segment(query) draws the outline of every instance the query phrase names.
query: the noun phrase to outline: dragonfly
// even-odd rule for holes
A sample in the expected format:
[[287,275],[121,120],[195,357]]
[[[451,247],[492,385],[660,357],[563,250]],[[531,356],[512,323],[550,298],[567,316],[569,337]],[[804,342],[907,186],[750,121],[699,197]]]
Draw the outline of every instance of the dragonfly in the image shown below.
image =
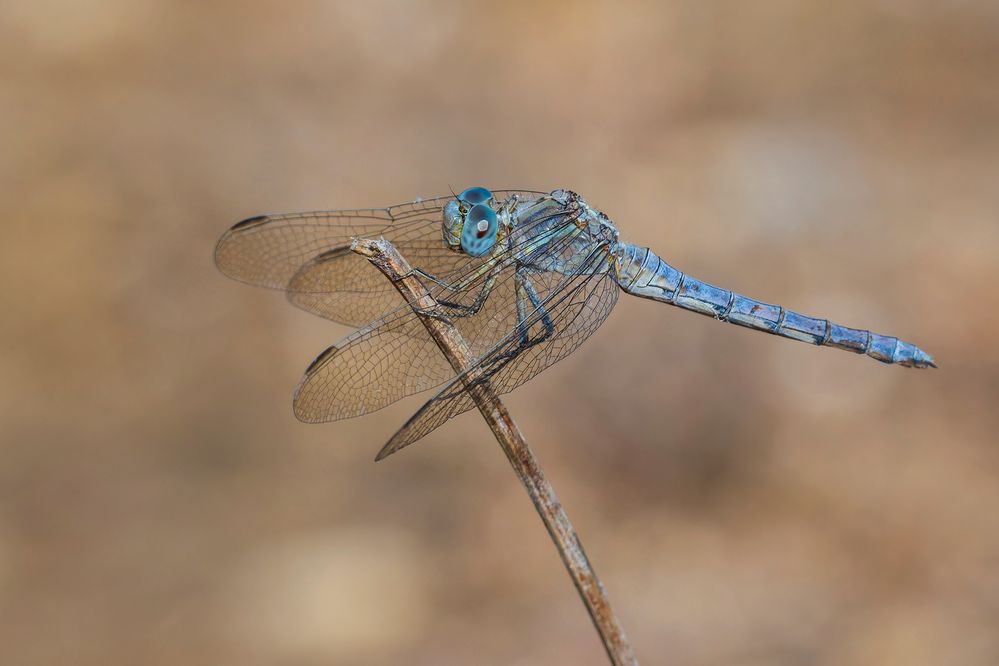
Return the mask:
[[[295,390],[293,404],[296,417],[310,423],[334,421],[374,412],[407,396],[435,388],[435,393],[380,450],[377,461],[419,440],[455,416],[476,406],[469,388],[486,382],[496,394],[508,393],[576,350],[606,320],[621,292],[664,303],[771,335],[862,354],[881,362],[914,368],[937,367],[931,355],[900,339],[808,316],[708,284],[669,265],[653,250],[621,240],[612,220],[573,191],[491,190],[476,185],[459,193],[382,208],[262,215],[240,221],[222,235],[213,255],[220,272],[236,280],[282,291],[293,305],[356,330],[315,357]],[[406,258],[435,304],[419,310],[407,303],[380,271],[350,248],[356,238],[385,238]],[[426,332],[421,317],[441,318],[451,323],[466,340],[472,361],[457,373]]]

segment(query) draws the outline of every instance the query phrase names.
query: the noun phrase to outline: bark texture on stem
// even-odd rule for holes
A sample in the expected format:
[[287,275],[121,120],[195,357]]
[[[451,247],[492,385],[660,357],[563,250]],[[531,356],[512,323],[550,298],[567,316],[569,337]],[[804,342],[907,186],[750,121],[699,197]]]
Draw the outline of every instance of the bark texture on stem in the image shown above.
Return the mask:
[[[612,663],[616,665],[637,665],[636,657],[610,604],[607,594],[588,561],[580,541],[553,488],[507,409],[487,383],[477,383],[467,389],[496,438],[542,519],[587,609]],[[350,248],[356,253],[365,257],[379,269],[418,313],[433,308],[436,302],[425,286],[414,274],[406,259],[386,240],[356,239]],[[472,360],[468,345],[451,321],[421,315],[422,322],[457,374],[465,369]]]

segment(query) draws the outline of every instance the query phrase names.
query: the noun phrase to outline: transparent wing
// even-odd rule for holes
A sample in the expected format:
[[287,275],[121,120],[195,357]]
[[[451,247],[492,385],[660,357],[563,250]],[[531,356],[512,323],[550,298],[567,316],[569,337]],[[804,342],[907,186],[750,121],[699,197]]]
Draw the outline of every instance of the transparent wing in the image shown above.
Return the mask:
[[[237,280],[265,287],[285,290],[290,301],[296,306],[323,317],[352,326],[361,326],[403,302],[392,286],[365,260],[349,252],[352,238],[383,236],[392,242],[414,266],[434,275],[441,275],[457,270],[467,259],[447,249],[441,237],[442,207],[454,197],[449,195],[378,209],[341,210],[257,216],[237,223],[222,236],[215,249],[215,263],[224,274]],[[507,199],[515,190],[494,191],[497,200]],[[538,196],[537,192],[515,191],[526,196]]]
[[[322,422],[354,417],[378,410],[404,397],[439,385],[456,374],[431,339],[418,315],[398,296],[403,305],[345,338],[322,353],[307,369],[295,392],[294,405],[296,417],[307,422]],[[507,305],[514,303],[513,268],[507,267],[501,270],[491,294],[476,315],[454,320],[480,354],[490,348],[515,325],[511,316],[516,311]],[[463,303],[469,303],[473,293],[460,294]],[[481,290],[483,278],[473,288]],[[382,281],[388,281],[379,273]]]
[[575,274],[562,276],[542,286],[541,306],[532,310],[526,320],[528,329],[534,331],[544,328],[546,314],[550,319],[555,332],[542,343],[525,347],[519,330],[511,331],[473,365],[451,380],[406,423],[379,452],[377,459],[381,459],[415,442],[455,416],[476,407],[467,388],[486,383],[497,394],[507,393],[574,351],[597,329],[611,311],[617,300],[619,288],[609,274],[606,255],[599,249],[595,249],[591,258]]
[[[404,302],[392,284],[369,261],[350,251],[349,243],[323,253],[305,263],[289,281],[286,290],[287,300],[297,307],[322,317],[354,327],[362,326]],[[449,276],[459,271],[469,258],[446,249],[441,236],[439,219],[436,224],[419,227],[430,238],[402,239],[391,240],[396,248],[416,267],[434,276]],[[358,234],[369,237],[388,236],[387,234]]]
[[[398,296],[402,304],[324,351],[308,368],[295,392],[294,405],[296,416],[306,422],[319,422],[354,417],[380,409],[403,397],[440,385],[456,374],[432,341],[419,316]],[[450,319],[468,342],[473,359],[482,356],[494,348],[518,326],[516,266],[519,261],[530,261],[533,252],[551,255],[566,251],[571,242],[569,238],[542,246],[531,245],[531,235],[527,229],[522,243],[492,259],[465,258],[458,268],[445,276],[450,284],[466,283],[459,292],[433,282],[425,285],[437,301],[450,304],[438,312]],[[537,272],[532,278],[541,298],[559,288],[565,277],[555,273]],[[558,228],[573,225],[575,216],[562,213]],[[460,312],[476,307],[484,293],[488,295],[473,314]],[[377,269],[372,269],[382,282],[389,283]]]

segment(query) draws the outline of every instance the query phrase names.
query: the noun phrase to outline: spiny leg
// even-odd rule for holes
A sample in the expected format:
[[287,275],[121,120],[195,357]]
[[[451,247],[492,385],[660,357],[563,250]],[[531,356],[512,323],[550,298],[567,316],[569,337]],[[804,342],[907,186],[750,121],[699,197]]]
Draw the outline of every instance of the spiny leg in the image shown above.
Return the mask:
[[[472,273],[456,283],[450,283],[418,268],[413,269],[414,274],[441,287],[445,290],[454,294],[459,294],[469,288],[484,275],[487,275],[484,285],[472,304],[468,305],[436,297],[437,305],[450,310],[449,315],[453,317],[467,317],[476,314],[481,308],[494,286],[500,272],[512,264],[517,265],[518,274],[527,269],[520,263],[522,258],[550,248],[555,243],[568,243],[582,232],[582,228],[577,224],[568,224],[558,228],[544,230],[519,247],[514,247],[513,234],[508,234],[506,240],[506,252],[493,255]],[[530,281],[523,272],[527,286],[525,295],[536,307],[540,307],[540,300]],[[422,313],[438,318],[444,318],[440,313],[428,310]],[[551,319],[544,313],[544,321],[547,328],[551,326]],[[511,208],[516,205],[516,198],[511,203]]]
[[[436,308],[422,310],[421,314],[440,319],[469,317],[479,312],[495,285],[501,271],[505,267],[504,263],[495,258],[487,262],[466,279],[454,284],[448,283],[420,269],[414,269],[414,273],[452,292],[457,294],[465,290],[484,274],[486,278],[480,290],[472,304],[468,305],[442,299],[436,299]],[[436,311],[437,307],[446,308],[450,311],[446,314]]]
[[521,345],[526,345],[529,341],[529,332],[526,323],[528,315],[528,305],[530,302],[530,297],[520,278],[519,271],[515,279],[517,316],[518,320],[517,327],[520,337]]
[[[544,307],[538,294],[529,277],[529,272],[527,268],[521,267],[517,271],[515,278],[518,322],[517,327],[520,337],[520,343],[511,350],[500,355],[493,361],[494,367],[489,374],[493,374],[526,349],[545,341],[554,333],[555,329],[551,317]],[[537,336],[531,338],[529,317],[535,312],[539,313],[544,330]]]
[[474,301],[470,305],[466,305],[459,303],[441,299],[437,299],[437,305],[446,308],[450,311],[449,316],[456,317],[466,317],[474,315],[479,312],[483,305],[495,286],[500,272],[500,268],[489,273]]
[[[510,246],[507,253],[493,256],[473,272],[457,283],[450,283],[418,268],[413,269],[414,274],[455,294],[459,294],[471,286],[484,275],[487,276],[482,288],[471,305],[466,305],[445,299],[436,298],[437,305],[452,311],[446,315],[428,309],[422,313],[435,318],[472,316],[480,310],[495,284],[501,271],[514,263],[518,264],[517,273],[526,285],[525,297],[536,307],[540,307],[540,300],[527,275],[528,269],[513,259],[514,248]],[[546,232],[526,245],[520,252],[530,254],[537,252],[556,241],[568,242],[581,232],[580,228],[574,226],[563,229]],[[543,318],[546,327],[551,327],[551,320],[542,308]],[[517,281],[518,290],[521,284]]]
[[[521,332],[522,346],[531,346],[547,339],[554,331],[554,326],[549,314],[542,304],[539,296],[529,277],[529,270],[525,268],[518,268],[516,277],[518,316],[518,327]],[[530,313],[524,298],[541,314],[541,320],[545,330],[537,339],[531,341],[527,327],[526,321]]]
[[[487,381],[505,367],[527,349],[543,342],[551,337],[556,331],[551,317],[542,304],[541,300],[528,276],[528,269],[522,267],[517,270],[515,277],[518,320],[517,329],[520,335],[519,344],[510,350],[491,358],[487,364],[482,366],[482,373],[476,376],[472,383],[477,384]],[[536,310],[540,314],[544,331],[532,339],[529,332],[530,324],[528,320]],[[462,386],[459,391],[467,390],[467,386]],[[528,305],[533,305],[535,310],[530,310]]]
[[422,278],[440,286],[449,291],[454,292],[463,291],[482,276],[494,268],[497,261],[493,258],[483,264],[477,269],[459,282],[454,283],[450,283],[430,273],[418,268],[413,268],[413,273]]

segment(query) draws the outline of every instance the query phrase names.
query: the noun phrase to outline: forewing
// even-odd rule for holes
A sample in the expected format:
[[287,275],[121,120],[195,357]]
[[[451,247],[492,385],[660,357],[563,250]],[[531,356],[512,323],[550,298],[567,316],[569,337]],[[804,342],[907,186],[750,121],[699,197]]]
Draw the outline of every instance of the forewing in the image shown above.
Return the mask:
[[519,330],[512,330],[472,366],[450,381],[407,422],[379,452],[377,459],[381,459],[415,442],[455,416],[476,407],[468,389],[479,384],[498,394],[509,392],[574,351],[597,329],[611,311],[618,297],[618,287],[608,273],[607,258],[599,249],[593,261],[584,263],[584,268],[574,275],[560,276],[548,288],[541,301],[542,307],[533,310],[527,318],[528,328],[535,331],[543,326],[543,311],[548,313],[556,332],[542,343],[517,351],[521,343]]
[[[366,258],[351,251],[349,244],[320,254],[302,266],[289,282],[286,291],[288,300],[297,307],[322,317],[351,326],[360,327],[405,302],[394,287]],[[429,274],[447,279],[452,278],[470,264],[481,265],[484,259],[471,260],[466,256],[443,248],[439,226],[425,228],[434,237],[429,239],[398,239],[392,243],[411,264]]]
[[[295,412],[300,419],[310,422],[338,420],[372,412],[408,395],[440,385],[456,374],[429,336],[419,316],[399,295],[400,305],[326,350],[309,366],[296,391],[294,402]],[[572,241],[572,235],[542,246],[531,243],[530,226],[525,226],[523,242],[487,260],[465,257],[459,267],[447,275],[452,284],[463,284],[463,289],[456,291],[421,277],[431,296],[439,303],[446,303],[438,313],[451,321],[466,341],[472,358],[484,357],[518,326],[516,267],[519,260],[530,261],[537,252],[547,257],[566,252]],[[550,298],[561,288],[566,278],[558,273],[538,272],[531,278],[541,299]],[[554,227],[564,230],[574,225],[575,215],[564,215]],[[391,284],[377,269],[373,269],[384,284]],[[478,302],[481,307],[473,314],[466,311]]]
[[[341,210],[257,216],[237,223],[222,236],[215,249],[215,263],[224,274],[237,280],[265,287],[285,290],[290,301],[296,306],[323,317],[352,326],[361,326],[403,302],[392,286],[365,260],[350,252],[351,239],[385,237],[403,253],[412,265],[434,275],[442,276],[458,269],[467,258],[450,251],[441,238],[442,207],[454,197],[449,195],[378,209]],[[515,190],[494,191],[497,200],[508,198]],[[525,196],[538,196],[534,192],[516,191]]]
[[257,216],[237,223],[222,236],[215,249],[215,263],[224,274],[237,280],[268,288],[285,289],[303,265],[325,253],[348,247],[352,238],[385,236],[393,242],[426,236],[428,229],[441,220],[441,210],[450,197],[438,197],[380,209],[368,209],[306,212]]

